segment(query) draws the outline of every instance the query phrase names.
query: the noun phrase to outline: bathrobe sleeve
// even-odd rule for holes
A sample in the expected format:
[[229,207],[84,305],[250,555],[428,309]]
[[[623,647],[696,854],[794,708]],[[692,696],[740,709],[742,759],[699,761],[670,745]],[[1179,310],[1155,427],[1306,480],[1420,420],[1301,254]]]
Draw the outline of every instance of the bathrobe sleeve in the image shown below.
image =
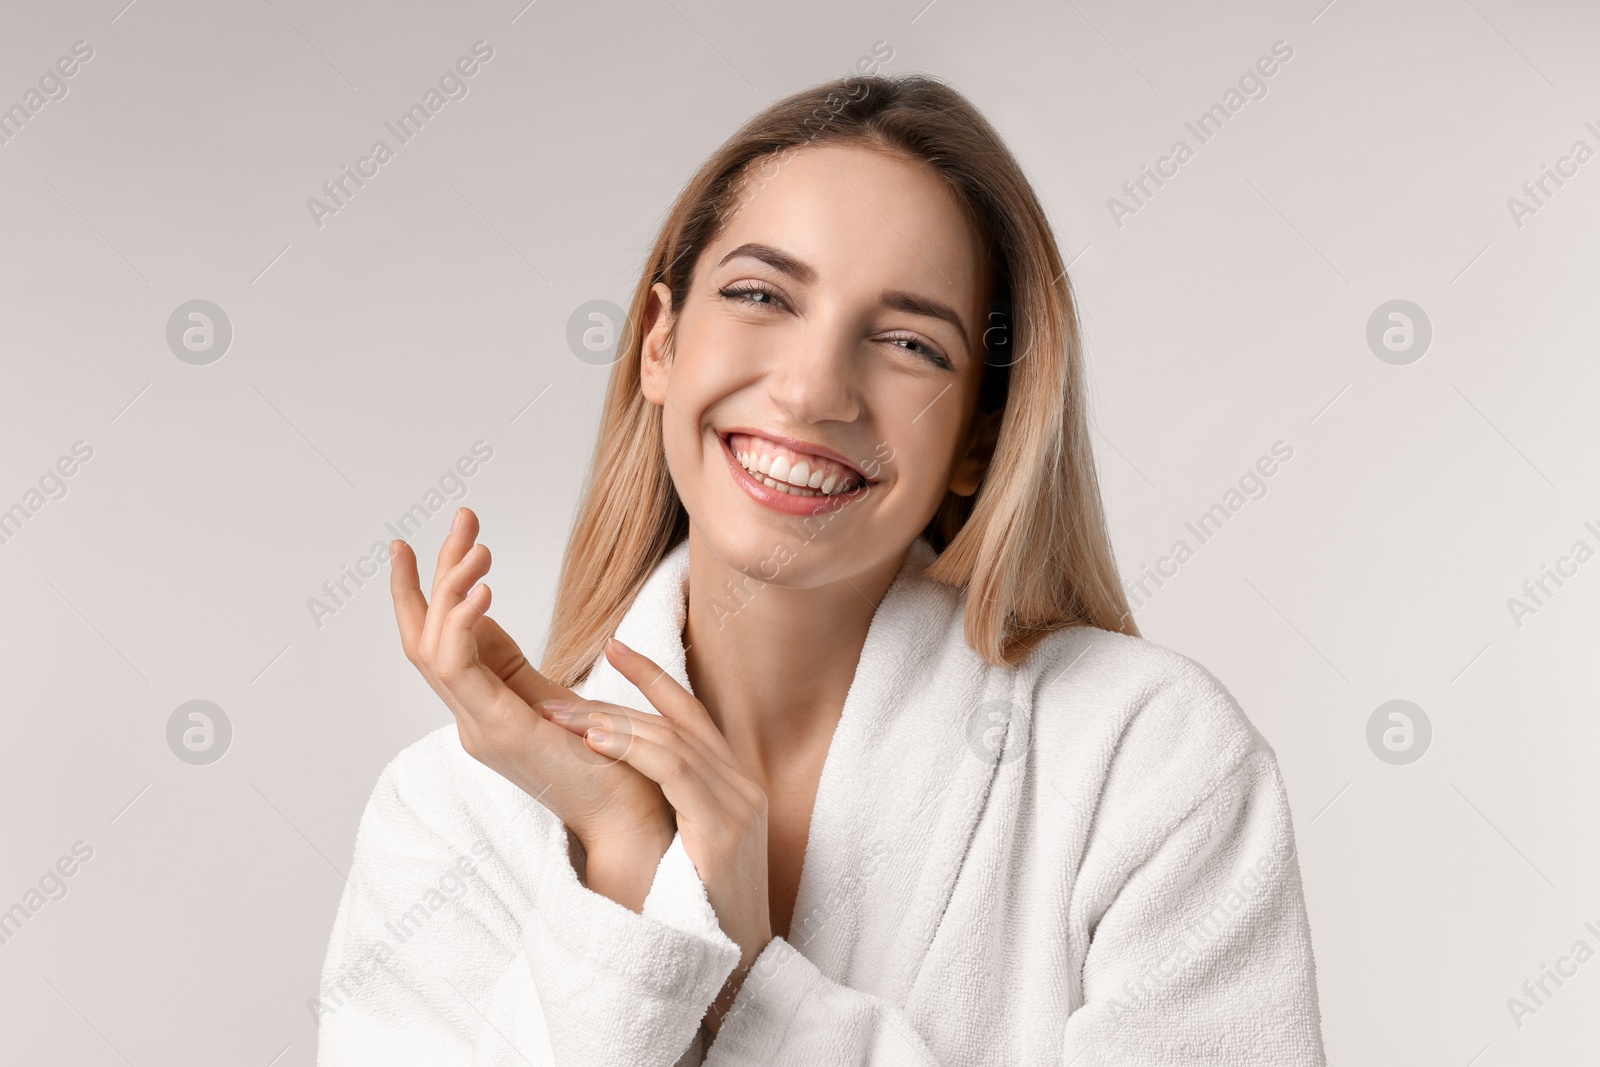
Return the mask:
[[1074,892],[1075,925],[1088,936],[1080,977],[1082,1002],[1066,1021],[1064,1062],[1080,1067],[1116,1067],[1159,1064],[1168,1067],[1322,1067],[1324,1060],[1311,942],[1286,791],[1274,754],[1241,716],[1227,692],[1207,678],[1188,695],[1191,714],[1155,711],[1129,731],[1105,787]]
[[570,862],[550,863],[524,930],[522,942],[545,1015],[555,1063],[563,1067],[672,1067],[697,1036],[701,1021],[739,959],[740,948],[724,933],[681,841],[677,834],[659,866],[640,915],[580,885]]
[[447,739],[429,738],[403,753],[383,772],[360,820],[351,870],[340,901],[319,992],[310,1005],[318,1020],[318,1067],[481,1067],[516,1064],[522,1067],[673,1067],[697,1040],[700,1022],[738,960],[740,950],[722,931],[678,837],[658,866],[642,915],[582,886],[573,867],[566,830],[548,810],[460,750],[452,728]]
[[929,1050],[904,1011],[885,1000],[831,980],[784,938],[775,937],[755,960],[704,1061],[706,1067],[804,1067],[822,1064],[870,1065],[874,1067],[941,1067],[941,1062]]

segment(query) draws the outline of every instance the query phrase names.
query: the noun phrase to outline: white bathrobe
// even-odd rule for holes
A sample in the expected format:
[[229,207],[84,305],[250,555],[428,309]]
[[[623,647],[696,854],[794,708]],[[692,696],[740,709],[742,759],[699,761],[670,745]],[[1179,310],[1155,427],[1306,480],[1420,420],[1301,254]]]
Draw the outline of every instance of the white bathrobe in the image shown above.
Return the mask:
[[[698,1025],[740,956],[721,928],[679,837],[664,856],[640,915],[582,886],[574,871],[566,829],[548,809],[464,752],[452,723],[408,746],[382,773],[362,816],[313,1011],[319,1018],[319,1066],[672,1067],[1051,1065],[1216,1065],[1324,1065],[1313,958],[1285,788],[1273,753],[1220,683],[1196,663],[1145,640],[1083,626],[1051,634],[1019,668],[989,666],[963,643],[963,595],[922,575],[935,552],[919,539],[875,614],[820,778],[791,929],[765,946],[715,1041],[703,1042]],[[689,566],[684,542],[651,575],[616,634],[687,685],[682,637]],[[586,697],[654,710],[603,658],[578,690]]]

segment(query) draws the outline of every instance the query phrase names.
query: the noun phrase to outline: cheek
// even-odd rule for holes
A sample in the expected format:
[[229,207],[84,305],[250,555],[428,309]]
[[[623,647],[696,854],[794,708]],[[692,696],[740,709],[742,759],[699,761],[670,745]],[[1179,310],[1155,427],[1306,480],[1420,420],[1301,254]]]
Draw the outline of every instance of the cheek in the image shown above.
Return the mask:
[[739,361],[736,357],[737,348],[726,325],[697,316],[683,320],[674,342],[674,352],[669,372],[669,395],[685,414],[690,414],[690,408],[701,409],[718,394],[726,390],[728,380]]
[[717,457],[712,453],[718,442],[710,432],[716,404],[736,387],[729,379],[727,361],[717,357],[718,346],[705,336],[681,336],[666,381],[666,401],[661,413],[663,446],[673,480],[696,477],[702,463]]
[[906,421],[890,439],[880,445],[875,458],[900,486],[901,491],[925,503],[940,501],[948,487],[953,447],[951,441],[956,429],[945,420],[934,420],[932,409],[914,422]]
[[698,412],[685,406],[685,402],[669,394],[669,403],[663,411],[662,436],[664,453],[670,477],[682,496],[693,496],[693,486],[704,477],[712,457],[707,442],[714,443],[710,436],[700,432],[701,421]]

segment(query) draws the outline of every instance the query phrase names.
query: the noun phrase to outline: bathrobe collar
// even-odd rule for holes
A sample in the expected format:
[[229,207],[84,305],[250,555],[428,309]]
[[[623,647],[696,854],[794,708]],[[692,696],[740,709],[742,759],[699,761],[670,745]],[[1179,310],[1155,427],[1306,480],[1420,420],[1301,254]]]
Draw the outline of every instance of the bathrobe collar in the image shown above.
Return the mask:
[[[978,708],[987,701],[1010,699],[1010,683],[971,652],[962,635],[964,595],[924,576],[937,552],[919,537],[876,610],[820,778],[797,898],[788,940],[834,981],[864,981],[863,991],[901,1001],[910,988],[942,916],[998,763],[988,746],[972,742],[983,730]],[[646,582],[617,629],[617,637],[658,664],[691,691],[682,641],[689,576],[689,544],[685,540],[670,550]],[[583,696],[645,711],[655,709],[602,655],[578,690]]]

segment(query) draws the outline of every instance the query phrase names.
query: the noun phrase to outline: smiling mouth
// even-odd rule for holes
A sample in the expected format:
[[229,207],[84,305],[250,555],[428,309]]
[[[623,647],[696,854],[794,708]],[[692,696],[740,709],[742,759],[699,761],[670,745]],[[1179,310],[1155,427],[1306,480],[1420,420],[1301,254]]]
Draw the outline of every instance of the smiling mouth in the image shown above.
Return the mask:
[[728,451],[752,479],[774,491],[800,497],[827,498],[849,496],[872,482],[865,473],[834,458],[803,450],[754,433],[737,431],[724,434],[723,439]]

